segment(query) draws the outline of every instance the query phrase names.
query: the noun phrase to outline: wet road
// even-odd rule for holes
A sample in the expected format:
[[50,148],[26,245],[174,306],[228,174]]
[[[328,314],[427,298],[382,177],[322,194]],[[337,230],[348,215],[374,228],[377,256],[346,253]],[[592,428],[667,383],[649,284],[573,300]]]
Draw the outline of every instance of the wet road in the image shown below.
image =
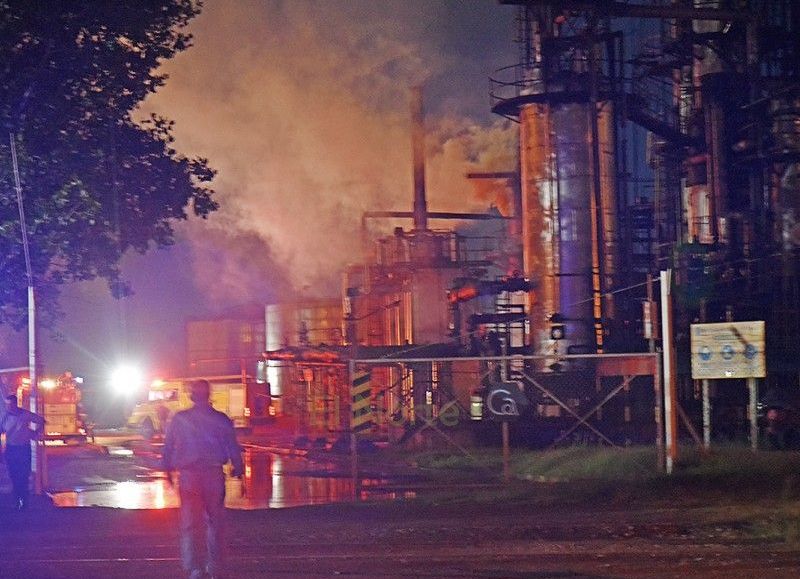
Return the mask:
[[[163,472],[158,469],[161,445],[123,436],[98,438],[95,445],[47,448],[47,487],[55,505],[62,507],[102,506],[128,509],[175,508],[179,503],[177,488],[170,486]],[[287,507],[355,500],[354,483],[341,461],[311,460],[307,457],[271,452],[252,445],[245,445],[245,474],[243,479],[226,478],[226,507],[243,510]],[[360,479],[358,499],[407,497],[414,496],[412,491],[396,490],[395,481],[377,478]]]
[[[352,503],[352,485],[335,461],[313,460],[250,448],[247,456],[248,472],[242,484],[229,480],[229,536],[231,577],[242,579],[261,577],[314,578],[328,577],[451,578],[659,577],[746,578],[767,576],[776,579],[800,577],[800,543],[782,535],[754,534],[753,522],[769,521],[779,509],[800,514],[800,504],[791,501],[735,504],[714,507],[685,494],[676,495],[675,504],[608,501],[589,504],[551,504],[512,498],[485,503],[476,495],[465,494],[462,500]],[[54,508],[43,501],[20,513],[0,507],[0,576],[4,579],[73,579],[181,576],[177,550],[177,510],[164,508],[175,504],[176,496],[157,468],[158,446],[117,439],[103,445],[48,449],[48,469],[56,500],[65,505],[104,505],[122,508]],[[287,509],[273,507],[347,501],[326,507]],[[376,478],[372,490],[387,481]]]

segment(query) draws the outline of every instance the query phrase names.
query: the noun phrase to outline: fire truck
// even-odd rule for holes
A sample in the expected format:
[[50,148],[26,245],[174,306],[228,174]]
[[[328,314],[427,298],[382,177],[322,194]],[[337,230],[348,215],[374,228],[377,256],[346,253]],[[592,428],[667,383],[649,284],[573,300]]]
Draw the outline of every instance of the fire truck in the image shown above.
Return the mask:
[[208,380],[211,386],[210,401],[214,408],[229,416],[237,429],[250,429],[254,426],[266,423],[270,417],[270,395],[266,384],[258,383],[247,375],[238,375],[192,377],[154,380],[148,389],[146,399],[135,405],[127,421],[127,426],[138,431],[145,439],[151,439],[157,434],[163,434],[170,419],[176,412],[191,407],[189,384],[194,380],[203,379]]
[[[39,381],[38,391],[40,412],[45,420],[45,441],[75,442],[82,443],[86,441],[88,424],[81,402],[81,391],[75,378],[70,372],[66,372],[55,378],[44,378]],[[23,377],[20,381],[17,391],[18,404],[25,408],[30,408],[30,381],[29,377]]]

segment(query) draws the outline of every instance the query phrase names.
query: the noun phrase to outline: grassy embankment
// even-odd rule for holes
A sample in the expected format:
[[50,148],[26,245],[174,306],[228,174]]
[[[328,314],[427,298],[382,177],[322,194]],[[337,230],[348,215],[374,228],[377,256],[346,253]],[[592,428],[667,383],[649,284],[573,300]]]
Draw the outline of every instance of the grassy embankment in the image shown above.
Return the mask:
[[[614,448],[586,446],[576,446],[540,451],[511,449],[510,474],[513,480],[546,483],[613,483],[639,486],[680,485],[699,485],[710,491],[736,490],[731,487],[745,484],[760,492],[768,492],[774,497],[794,495],[800,496],[800,452],[752,452],[748,447],[734,445],[714,447],[708,453],[696,448],[681,448],[672,474],[667,474],[659,468],[655,447]],[[464,451],[457,450],[414,452],[406,454],[406,459],[433,476],[442,479],[455,477],[465,480],[501,480],[503,471],[502,452],[495,447]]]
[[716,446],[709,453],[695,447],[681,449],[671,475],[658,468],[656,449],[652,447],[611,448],[605,447],[578,446],[542,451],[512,449],[508,484],[504,484],[502,453],[498,448],[471,449],[465,452],[454,449],[435,451],[406,451],[396,456],[413,465],[444,487],[449,483],[484,483],[488,494],[533,493],[544,500],[542,490],[547,488],[557,495],[567,494],[576,500],[584,500],[598,494],[607,494],[611,488],[615,493],[649,499],[655,497],[676,497],[684,501],[696,500],[761,501],[765,500],[794,501],[800,498],[800,452],[752,452],[747,446]]
[[[734,517],[737,521],[728,523],[747,527],[746,533],[755,538],[800,542],[800,452],[752,452],[747,446],[717,446],[707,453],[696,447],[682,448],[671,475],[658,468],[656,449],[651,447],[616,448],[579,446],[544,451],[512,450],[509,481],[503,479],[502,452],[497,448],[470,450],[468,454],[455,449],[445,451],[407,452],[404,458],[442,485],[443,491],[419,496],[422,500],[450,504],[471,503],[537,505],[544,508],[685,508],[690,509],[727,508],[725,518]],[[487,483],[467,490],[447,487],[454,481]]]

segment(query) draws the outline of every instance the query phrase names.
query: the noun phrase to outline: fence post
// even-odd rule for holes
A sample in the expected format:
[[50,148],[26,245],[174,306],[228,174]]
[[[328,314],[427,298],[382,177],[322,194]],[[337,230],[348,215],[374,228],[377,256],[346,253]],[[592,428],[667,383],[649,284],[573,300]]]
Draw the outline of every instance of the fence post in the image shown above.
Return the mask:
[[351,409],[349,419],[351,465],[351,476],[353,488],[353,496],[354,500],[360,499],[360,485],[358,468],[358,447],[356,433],[352,424],[353,420],[352,405],[352,385],[355,375],[355,362],[352,358],[348,363],[349,367],[349,387],[351,404],[350,405]]
[[666,444],[666,472],[671,475],[678,456],[677,388],[675,372],[675,361],[673,341],[672,301],[671,288],[671,268],[660,272],[663,358],[664,390],[664,409]]

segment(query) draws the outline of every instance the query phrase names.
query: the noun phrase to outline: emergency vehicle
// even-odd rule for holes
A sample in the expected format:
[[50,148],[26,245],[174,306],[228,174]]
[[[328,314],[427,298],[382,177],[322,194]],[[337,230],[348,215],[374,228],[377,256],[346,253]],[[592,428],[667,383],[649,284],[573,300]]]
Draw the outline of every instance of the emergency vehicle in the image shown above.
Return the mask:
[[270,417],[270,398],[267,384],[258,383],[249,376],[235,375],[227,376],[205,376],[154,380],[148,389],[146,399],[135,405],[127,421],[127,426],[140,432],[144,438],[149,439],[156,434],[163,434],[170,418],[177,412],[191,407],[189,384],[194,380],[203,379],[208,380],[211,386],[210,401],[213,407],[227,415],[238,429],[249,429],[256,425],[265,423]]
[[[45,378],[40,380],[38,390],[40,412],[45,420],[45,441],[85,442],[87,438],[87,421],[81,405],[81,391],[75,378],[70,372],[66,372],[56,378]],[[30,379],[24,376],[20,381],[17,391],[18,404],[25,408],[30,408]]]

